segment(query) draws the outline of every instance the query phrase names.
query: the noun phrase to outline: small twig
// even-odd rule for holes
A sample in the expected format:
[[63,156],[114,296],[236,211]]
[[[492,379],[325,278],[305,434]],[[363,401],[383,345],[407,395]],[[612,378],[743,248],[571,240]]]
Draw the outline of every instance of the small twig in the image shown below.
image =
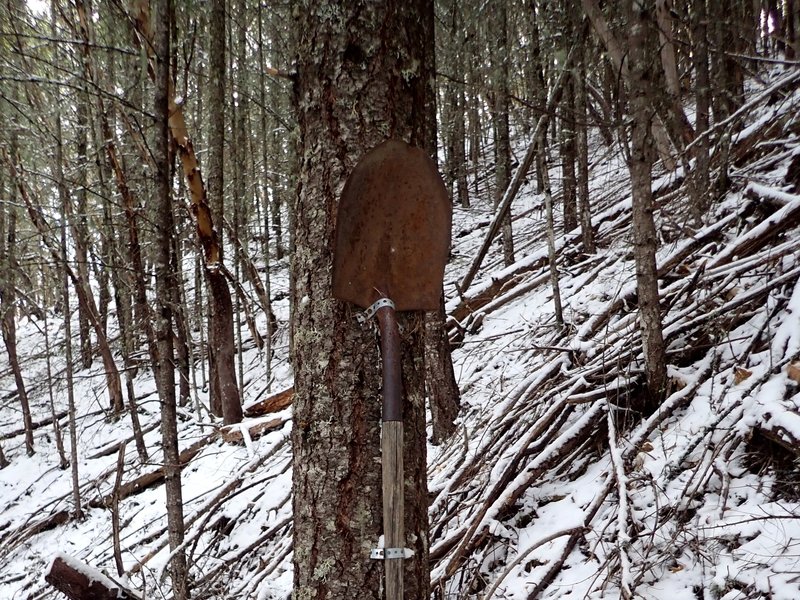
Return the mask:
[[490,600],[498,587],[509,574],[516,567],[534,551],[540,547],[559,538],[564,536],[583,532],[585,528],[582,525],[553,533],[539,540],[529,547],[523,552],[518,555],[516,559],[509,564],[495,581],[481,600]]

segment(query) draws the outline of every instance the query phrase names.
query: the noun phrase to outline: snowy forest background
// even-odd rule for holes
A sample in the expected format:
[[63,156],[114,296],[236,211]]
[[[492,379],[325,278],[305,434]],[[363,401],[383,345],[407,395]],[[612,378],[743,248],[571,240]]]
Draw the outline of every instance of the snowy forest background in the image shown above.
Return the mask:
[[[319,391],[327,386],[336,407],[369,401],[370,431],[378,432],[379,389],[345,392],[334,378],[308,383],[313,354],[335,345],[366,357],[352,371],[369,384],[378,367],[374,328],[358,329],[351,309],[329,298],[330,238],[312,238],[314,222],[330,233],[344,178],[373,138],[353,131],[396,118],[364,107],[351,87],[329,85],[331,78],[418,80],[430,93],[413,119],[429,122],[419,145],[433,149],[453,203],[452,247],[445,277],[443,311],[404,323],[426,365],[406,383],[428,397],[426,443],[408,444],[409,465],[422,465],[407,483],[416,528],[418,551],[406,571],[411,598],[693,598],[711,600],[800,599],[800,229],[800,9],[795,0],[616,0],[347,2],[4,0],[0,4],[0,312],[5,353],[0,364],[0,598],[62,598],[63,578],[82,573],[124,598],[288,598],[375,598],[381,598],[381,565],[335,545],[353,539],[367,555],[381,529],[366,508],[363,523],[323,516],[324,499],[312,498],[293,554],[293,537],[308,489],[293,489],[293,470],[318,481],[332,503],[344,502],[347,475],[293,460],[293,447],[306,443],[307,417],[328,409]],[[315,131],[310,115],[340,111],[352,117],[352,129]],[[331,462],[359,445],[318,443],[309,459]],[[358,440],[357,422],[335,408],[322,420]],[[358,502],[380,511],[380,490],[352,484]],[[373,455],[351,467],[379,477],[381,460]],[[302,295],[300,286],[319,281],[319,295]],[[325,135],[339,136],[335,152],[325,152]],[[324,171],[328,186],[314,188],[316,168]],[[368,71],[379,59],[394,67]]]

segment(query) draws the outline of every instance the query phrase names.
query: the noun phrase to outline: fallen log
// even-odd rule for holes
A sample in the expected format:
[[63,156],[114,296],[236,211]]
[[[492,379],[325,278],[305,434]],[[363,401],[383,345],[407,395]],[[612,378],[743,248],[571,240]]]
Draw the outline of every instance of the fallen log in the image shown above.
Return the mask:
[[288,420],[277,418],[269,420],[253,424],[248,422],[233,425],[227,427],[221,431],[221,437],[227,443],[241,444],[246,443],[244,431],[246,431],[250,441],[257,439],[270,432],[281,428]]
[[45,576],[45,581],[72,600],[141,600],[141,596],[118,583],[92,567],[70,556],[63,554],[57,554]]
[[244,415],[247,417],[256,417],[280,411],[291,405],[295,388],[291,387],[287,389],[272,395],[249,406],[244,409]]
[[[1,434],[0,435],[0,440],[10,439],[25,433],[25,428],[17,428],[17,429]],[[32,429],[35,430],[41,427],[52,424],[53,420],[53,416],[51,416],[32,423]],[[67,410],[56,414],[56,418],[60,420],[68,414]],[[15,391],[14,395],[16,395]]]
[[[118,492],[119,496],[119,500],[123,500],[129,496],[161,482],[165,476],[163,467],[146,473],[133,480],[127,482],[120,486]],[[187,465],[193,458],[199,454],[201,450],[217,437],[215,432],[202,438],[184,450],[179,455],[179,463],[181,468]],[[94,508],[105,508],[111,505],[113,494],[109,494],[104,496],[96,497],[88,503],[88,506]]]

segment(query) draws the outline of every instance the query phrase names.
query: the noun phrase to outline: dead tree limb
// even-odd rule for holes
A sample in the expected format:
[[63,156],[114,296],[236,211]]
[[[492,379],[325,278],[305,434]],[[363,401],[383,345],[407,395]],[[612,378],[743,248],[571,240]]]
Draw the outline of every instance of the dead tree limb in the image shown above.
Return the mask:
[[71,557],[62,554],[54,559],[44,580],[71,600],[141,600],[141,596],[119,584],[95,569]]
[[571,49],[567,57],[563,68],[550,94],[545,111],[538,120],[532,137],[533,141],[504,193],[488,232],[480,249],[468,271],[462,280],[459,286],[462,293],[466,291],[474,278],[513,201],[519,191],[536,155],[536,142],[539,138],[541,132],[545,131],[551,115],[554,114],[555,107],[559,101],[572,64],[577,55],[576,49],[579,45],[575,44]]

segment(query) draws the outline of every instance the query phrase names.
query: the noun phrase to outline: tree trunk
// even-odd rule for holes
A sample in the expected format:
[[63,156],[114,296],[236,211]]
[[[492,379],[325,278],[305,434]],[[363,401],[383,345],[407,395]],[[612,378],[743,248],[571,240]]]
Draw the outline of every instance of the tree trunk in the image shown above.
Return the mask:
[[[495,136],[495,183],[494,206],[498,207],[511,180],[511,156],[509,118],[509,65],[510,57],[508,43],[508,20],[506,2],[498,2],[496,6],[496,51],[490,55],[497,61],[493,66],[494,92],[494,102],[492,102],[492,113]],[[515,262],[511,215],[511,211],[507,211],[501,225],[504,264],[508,266]]]
[[[207,172],[208,200],[214,222],[221,225],[224,214],[224,166],[225,122],[226,66],[226,0],[210,0],[209,34],[210,42],[209,53],[207,110],[209,117],[208,152]],[[221,238],[218,243],[224,243]]]
[[692,206],[692,215],[696,224],[700,225],[711,200],[709,180],[709,140],[705,134],[709,127],[710,107],[710,79],[708,59],[707,17],[705,0],[695,0],[692,4],[692,54],[695,77],[696,130],[698,137],[694,154],[696,159],[695,167],[691,175],[689,188],[691,192]]
[[694,131],[683,109],[681,98],[681,88],[675,49],[671,11],[671,0],[657,0],[655,14],[657,27],[659,34],[659,43],[661,63],[666,85],[665,91],[667,100],[664,110],[666,114],[665,121],[671,123],[672,138],[677,149],[681,150],[694,139]]
[[[247,20],[245,0],[236,0],[231,8],[234,13],[234,18],[239,25],[236,29],[236,38],[231,41],[231,59],[235,58],[236,68],[231,77],[231,87],[236,93],[236,102],[231,101],[232,130],[234,143],[231,154],[233,171],[233,194],[232,237],[235,241],[234,265],[234,289],[239,289],[244,261],[250,261],[245,244],[241,242],[244,223],[248,223],[249,203],[246,198],[247,178],[247,151],[248,139],[246,122],[248,102],[246,67],[247,43]],[[249,310],[244,304],[249,300],[242,294],[235,294],[234,310],[236,341],[239,350],[235,355],[237,359],[238,389],[244,390],[244,356],[242,350],[242,313]],[[256,329],[252,327],[252,338],[260,349],[261,339]],[[261,280],[256,279],[259,285]]]
[[[34,441],[32,420],[29,401],[17,353],[16,318],[16,279],[15,274],[19,268],[15,258],[17,241],[16,236],[16,200],[12,183],[11,189],[12,193],[8,203],[4,210],[8,211],[5,221],[6,231],[0,230],[0,236],[5,237],[0,252],[0,263],[2,279],[0,286],[0,300],[2,335],[15,382],[17,394],[19,399],[25,433],[25,444],[27,456],[32,456],[34,452]],[[16,134],[12,133],[11,149],[13,157],[16,153]]]
[[69,466],[69,461],[66,455],[60,423],[55,406],[55,400],[53,391],[53,387],[54,380],[52,371],[51,356],[52,356],[49,332],[49,325],[46,312],[43,326],[45,343],[46,361],[46,368],[48,392],[49,405],[57,453],[59,458],[59,468],[63,470]]
[[[220,236],[215,226],[205,184],[193,144],[189,135],[182,108],[175,103],[174,90],[170,89],[169,94],[169,129],[180,159],[187,186],[192,202],[191,210],[195,218],[195,228],[202,249],[206,278],[209,285],[212,311],[210,323],[209,353],[214,356],[212,371],[212,387],[217,386],[217,393],[224,424],[239,423],[243,417],[234,364],[235,351],[233,323],[233,309],[229,287],[225,277]],[[152,38],[146,6],[142,4],[135,24],[150,53]],[[151,71],[155,72],[155,57],[150,54]]]
[[470,203],[466,177],[465,121],[464,64],[464,55],[466,54],[464,28],[462,14],[463,8],[458,1],[450,0],[447,4],[447,27],[442,33],[446,38],[447,54],[442,57],[452,75],[441,79],[442,93],[444,102],[441,108],[442,118],[440,134],[446,153],[445,182],[454,198],[463,208],[470,208]]
[[173,317],[176,333],[176,364],[178,368],[179,388],[179,405],[183,407],[189,403],[191,386],[190,381],[191,358],[190,353],[190,339],[188,323],[186,315],[186,302],[185,289],[182,271],[179,267],[182,263],[180,254],[181,242],[181,237],[176,230],[171,240],[172,247],[171,258],[171,267],[176,279],[175,284],[171,290],[172,295]]
[[155,223],[156,227],[155,254],[156,307],[153,313],[153,326],[156,344],[150,348],[152,363],[157,366],[157,384],[161,409],[161,425],[169,544],[171,549],[170,570],[173,597],[177,600],[189,598],[187,562],[183,548],[184,528],[180,462],[178,444],[172,316],[173,290],[178,283],[171,256],[174,228],[172,211],[169,148],[169,124],[171,103],[170,66],[170,27],[172,12],[172,0],[154,0],[153,20],[155,25],[153,38],[155,93],[154,112],[156,119],[156,134],[153,146],[155,169]]
[[[225,133],[226,39],[226,0],[213,0],[210,4],[209,34],[210,40],[210,62],[208,72],[208,97],[207,108],[209,116],[208,155],[208,199],[211,209],[211,217],[215,223],[221,224],[224,216],[224,159]],[[224,331],[220,331],[216,321],[224,317],[224,308],[219,300],[219,294],[224,294],[225,282],[215,282],[213,277],[206,277],[209,288],[209,318],[208,341],[209,376],[211,383],[209,390],[211,413],[217,416],[223,416],[223,399],[217,362],[223,359],[215,336],[217,332],[224,335]],[[220,255],[223,242],[221,229],[219,235]]]
[[554,313],[557,326],[561,328],[564,324],[562,304],[560,292],[559,277],[557,266],[557,258],[555,246],[555,229],[552,197],[547,156],[548,152],[547,145],[543,141],[545,136],[542,136],[542,143],[537,145],[537,157],[538,169],[543,182],[543,191],[545,202],[548,255],[551,287],[553,296]]
[[[76,158],[78,179],[75,191],[77,206],[76,210],[69,212],[74,216],[70,222],[75,249],[75,268],[82,282],[88,282],[86,217],[87,205],[88,167],[89,98],[88,91],[84,89],[79,94],[77,104],[77,154]],[[84,369],[88,369],[92,362],[92,353],[90,331],[90,319],[83,304],[79,304],[78,310],[81,364]]]
[[591,211],[589,191],[589,176],[588,121],[589,117],[587,109],[586,58],[586,49],[581,49],[578,60],[575,101],[576,117],[577,183],[578,205],[584,252],[592,255],[595,251],[594,234],[591,221]]
[[460,410],[460,393],[453,368],[450,345],[445,325],[446,315],[444,307],[444,297],[442,297],[439,310],[427,314],[425,318],[425,366],[427,370],[427,385],[432,423],[432,444],[439,444],[455,431],[455,420]]
[[[269,138],[270,142],[269,148],[272,155],[272,163],[276,172],[273,183],[271,201],[269,206],[275,256],[276,261],[282,260],[293,248],[293,234],[292,221],[293,204],[290,199],[296,188],[296,182],[294,174],[297,170],[297,151],[293,132],[276,118],[273,122]],[[284,106],[286,102],[276,85],[272,85],[270,92],[270,101],[273,106]],[[273,60],[278,60],[279,56],[277,50],[272,53]],[[283,211],[287,209],[287,220],[283,216]],[[288,136],[289,142],[285,143]]]
[[652,62],[647,52],[648,16],[646,10],[638,0],[631,0],[629,49],[630,67],[629,75],[630,91],[630,113],[632,121],[631,140],[631,154],[629,162],[632,190],[632,225],[640,324],[649,397],[647,403],[651,409],[658,405],[665,391],[666,377],[666,357],[661,322],[657,273],[655,256],[656,248],[656,236],[652,190],[652,165],[654,158],[654,151],[650,135],[651,125],[650,91],[648,87],[652,81]]
[[96,570],[71,557],[57,556],[52,562],[48,571],[45,575],[45,581],[65,595],[70,600],[138,600],[140,595],[122,586]]
[[[69,286],[70,282],[67,259],[67,227],[69,199],[64,182],[62,170],[62,163],[58,159],[57,164],[59,176],[57,181],[61,203],[62,215],[60,226],[60,257],[63,269],[62,292],[64,311],[65,380],[67,388],[69,432],[70,438],[70,456],[73,506],[73,518],[82,520],[83,516],[80,491],[79,466],[77,443],[77,434],[76,411],[74,392],[72,339],[72,333]],[[59,151],[57,157],[61,157]]]
[[[530,90],[530,96],[534,101],[537,111],[537,115],[546,110],[548,92],[545,80],[540,37],[539,18],[535,0],[531,0],[529,11],[530,21],[529,21],[531,41],[531,61],[528,85]],[[537,184],[537,193],[544,193],[544,181],[541,169],[536,168]],[[536,143],[540,145],[546,144],[546,132],[543,128]]]
[[576,159],[575,120],[574,89],[575,79],[571,72],[565,84],[565,88],[560,107],[561,142],[559,146],[561,161],[563,218],[563,232],[567,233],[573,230],[578,224],[577,196],[575,166]]
[[[426,148],[433,129],[433,3],[421,0],[377,6],[364,0],[345,3],[307,0],[297,7],[299,39],[295,100],[300,132],[300,180],[296,206],[292,290],[292,348],[295,373],[294,426],[292,434],[294,453],[294,598],[380,598],[380,580],[384,565],[368,558],[381,533],[379,451],[379,359],[374,335],[353,322],[354,308],[331,299],[329,272],[319,266],[331,263],[335,213],[341,186],[362,154],[388,137],[397,137]],[[424,349],[420,314],[405,314],[400,319],[403,354],[406,491],[405,495],[407,544],[416,554],[404,562],[406,598],[427,598],[429,586],[424,407]]]
[[[610,74],[613,82],[620,74],[627,81],[631,80],[630,68],[629,49],[627,55],[620,42],[606,21],[598,4],[597,0],[581,0],[581,4],[594,29],[605,47],[614,68]],[[670,170],[674,170],[677,164],[672,155],[669,136],[665,128],[665,124],[658,120],[650,119],[651,125],[651,133],[657,150],[665,167]],[[657,100],[658,96],[650,90],[649,99]]]
[[737,30],[740,24],[735,21],[735,14],[730,6],[721,2],[708,2],[709,39],[715,48],[724,48],[725,52],[711,52],[711,65],[710,74],[713,79],[712,84],[714,92],[711,96],[713,114],[715,122],[720,122],[735,112],[742,103],[743,99],[743,75],[742,68],[737,58],[729,55],[740,50],[741,40]]
[[2,334],[10,366],[14,377],[17,395],[19,399],[25,436],[26,455],[31,456],[35,453],[33,427],[29,401],[17,353],[16,320],[16,313],[14,287],[13,279],[7,280],[2,291],[2,308],[3,312],[2,319]]
[[[77,270],[70,270],[70,277],[73,281],[79,301],[79,311],[85,315],[94,329],[106,373],[112,410],[116,413],[122,412],[124,405],[120,376],[99,317],[99,312],[96,306],[89,282],[85,256],[81,258],[79,247],[81,243],[78,239],[83,235],[85,212],[85,202],[79,199],[79,212],[83,203],[84,215],[75,215],[70,212],[65,213],[64,217],[71,217],[70,221],[73,225],[73,234],[76,238]],[[78,18],[79,35],[82,41],[81,50],[84,63],[85,76],[90,81],[96,81],[90,58],[91,34],[89,12],[82,1],[76,0],[75,5]],[[46,230],[41,216],[33,216],[30,205],[28,210],[34,223],[39,227],[41,235],[45,235]],[[103,122],[107,125],[107,119],[102,103],[102,97],[98,95],[98,101]],[[85,367],[87,354],[82,345],[82,356]],[[86,341],[81,334],[81,345]],[[90,347],[88,357],[91,359]],[[108,138],[106,143],[112,143]],[[76,218],[78,225],[74,225]]]
[[[272,351],[272,337],[274,333],[271,291],[271,252],[269,214],[270,210],[270,179],[267,169],[269,162],[269,144],[270,136],[268,126],[269,121],[266,102],[266,63],[264,46],[265,40],[263,33],[264,20],[263,7],[259,2],[257,19],[258,25],[259,88],[260,110],[260,138],[262,153],[262,178],[260,184],[263,213],[263,256],[264,264],[263,301],[263,309],[267,315],[266,332],[264,343],[266,389],[270,391]],[[254,273],[255,279],[258,280],[258,273]]]

